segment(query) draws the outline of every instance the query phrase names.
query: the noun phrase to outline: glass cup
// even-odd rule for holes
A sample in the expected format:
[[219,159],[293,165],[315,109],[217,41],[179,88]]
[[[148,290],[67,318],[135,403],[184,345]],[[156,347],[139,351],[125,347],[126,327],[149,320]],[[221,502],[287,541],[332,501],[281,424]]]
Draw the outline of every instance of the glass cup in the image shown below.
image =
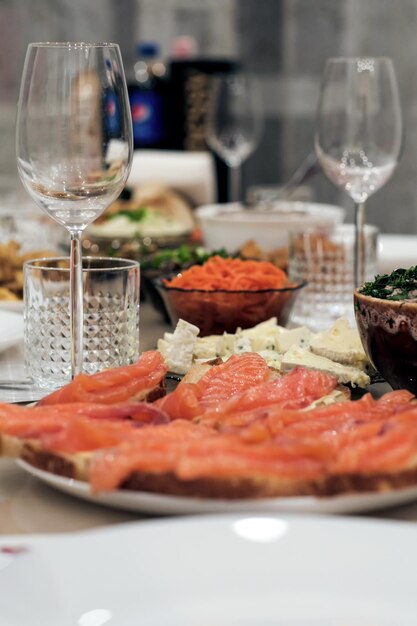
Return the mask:
[[[305,230],[296,230],[289,233],[289,246],[288,273],[291,280],[296,282],[307,281],[308,283],[299,296],[291,313],[290,322],[296,325],[304,325],[316,332],[330,328],[336,319],[344,317],[354,326],[356,325],[354,316],[353,295],[355,280],[354,271],[355,233],[354,224],[343,224],[330,229],[317,227]],[[365,280],[372,280],[377,272],[377,248],[378,230],[376,226],[366,225],[364,230],[365,260]]]
[[[93,373],[109,368],[134,363],[139,357],[139,324],[140,268],[135,260],[86,257],[83,261],[83,304],[85,321],[83,339],[84,372]],[[51,389],[61,386],[71,379],[70,345],[71,341],[69,328],[70,306],[70,258],[42,258],[24,263],[24,334],[26,371],[39,387]]]

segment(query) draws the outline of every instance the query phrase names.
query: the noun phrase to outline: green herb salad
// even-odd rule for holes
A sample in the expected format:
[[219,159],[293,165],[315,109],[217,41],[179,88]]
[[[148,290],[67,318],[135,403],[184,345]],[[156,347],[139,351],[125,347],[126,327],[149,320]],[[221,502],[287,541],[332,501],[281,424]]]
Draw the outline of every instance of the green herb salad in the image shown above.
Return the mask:
[[362,294],[386,300],[399,301],[404,300],[413,301],[417,301],[417,266],[413,266],[407,269],[400,268],[395,270],[391,274],[377,275],[373,281],[367,282],[364,285],[359,291]]

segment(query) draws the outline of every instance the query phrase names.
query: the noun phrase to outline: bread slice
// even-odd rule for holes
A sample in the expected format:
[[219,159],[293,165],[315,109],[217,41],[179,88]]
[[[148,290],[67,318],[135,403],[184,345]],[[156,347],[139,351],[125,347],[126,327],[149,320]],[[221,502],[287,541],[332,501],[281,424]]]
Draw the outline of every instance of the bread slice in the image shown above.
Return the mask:
[[35,441],[23,443],[20,455],[20,458],[37,468],[64,477],[88,482],[89,478],[89,465],[94,452],[79,452],[74,454],[56,453],[43,448],[39,442]]
[[130,400],[130,402],[153,402],[162,397],[165,396],[167,387],[166,378],[160,381],[158,385],[141,391],[135,397]]
[[[250,467],[240,475],[230,477],[204,476],[190,480],[183,479],[173,471],[156,472],[148,471],[134,471],[119,485],[117,489],[177,496],[185,496],[206,499],[222,499],[229,500],[308,496],[321,497],[330,497],[338,495],[369,492],[385,492],[417,485],[417,454],[401,468],[391,471],[336,473],[324,470],[318,477],[310,479],[296,477],[280,476],[276,474],[261,475],[251,472]],[[57,475],[88,482],[90,477],[90,464],[95,455],[103,451],[85,452],[74,454],[60,454],[44,449],[37,440],[24,440],[13,437],[2,436],[2,453],[21,458],[37,468]]]
[[214,477],[201,478],[192,480],[182,480],[172,473],[156,473],[134,472],[120,485],[118,489],[155,493],[167,495],[185,496],[206,499],[221,499],[230,500],[312,496],[320,498],[325,498],[350,494],[377,492],[381,493],[417,485],[417,465],[400,471],[368,474],[355,473],[340,475],[329,475],[311,480],[281,478],[276,476],[259,476],[249,475],[245,477],[223,479]]
[[[313,480],[249,474],[245,476],[221,478],[210,476],[189,480],[180,479],[174,472],[146,472],[134,471],[119,485],[117,489],[175,496],[183,496],[204,499],[219,499],[230,500],[312,496],[322,498],[358,493],[386,492],[417,485],[417,462],[400,470],[388,472],[334,474],[323,475]],[[24,442],[19,457],[37,468],[64,477],[88,482],[90,463],[96,452],[85,452],[72,455],[54,453],[42,449],[34,442]]]
[[89,481],[89,464],[94,452],[84,452],[73,454],[56,453],[46,449],[42,445],[37,439],[27,439],[9,435],[0,434],[0,456],[11,458],[22,459],[37,468],[51,473],[69,478],[86,481]]
[[216,358],[211,360],[199,363],[194,363],[185,375],[182,380],[185,383],[197,383],[211,368],[213,366],[222,364],[223,362],[221,358]]

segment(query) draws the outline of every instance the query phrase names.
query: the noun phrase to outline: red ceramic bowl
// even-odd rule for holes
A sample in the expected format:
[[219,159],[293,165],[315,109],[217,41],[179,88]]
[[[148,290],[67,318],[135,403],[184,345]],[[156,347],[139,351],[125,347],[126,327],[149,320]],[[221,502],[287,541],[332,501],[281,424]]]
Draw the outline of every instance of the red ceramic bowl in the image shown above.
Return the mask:
[[234,333],[237,328],[249,328],[272,317],[277,317],[279,325],[285,326],[296,298],[306,283],[279,289],[273,289],[254,291],[240,291],[218,290],[212,291],[184,289],[165,285],[162,279],[158,283],[158,287],[167,308],[172,324],[175,325],[180,318],[199,327],[201,336],[227,332]]
[[394,389],[406,389],[417,395],[417,302],[387,300],[364,295],[355,290],[354,294],[355,314],[357,325],[365,352],[375,368]]

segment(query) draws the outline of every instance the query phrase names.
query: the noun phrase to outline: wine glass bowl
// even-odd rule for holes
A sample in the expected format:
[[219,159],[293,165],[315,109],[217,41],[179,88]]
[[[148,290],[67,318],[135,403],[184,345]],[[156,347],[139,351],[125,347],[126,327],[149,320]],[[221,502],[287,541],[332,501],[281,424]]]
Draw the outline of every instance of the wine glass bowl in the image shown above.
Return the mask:
[[68,230],[71,237],[71,360],[73,376],[82,370],[82,262],[81,241],[82,231],[93,221],[118,197],[126,182],[130,169],[133,151],[132,127],[126,83],[120,51],[117,44],[70,42],[30,43],[25,59],[18,104],[16,127],[16,151],[18,171],[24,186],[36,203],[52,218]]
[[258,145],[262,134],[263,120],[262,103],[258,85],[253,77],[240,73],[234,73],[212,78],[212,87],[209,99],[206,124],[206,139],[209,146],[230,168],[231,176],[231,193],[233,201],[238,201],[240,194],[240,168],[242,164],[254,151]]
[[27,52],[18,106],[16,147],[18,171],[25,187],[34,200],[55,220],[69,229],[83,229],[97,217],[120,193],[128,176],[132,154],[131,123],[123,67],[117,44],[65,43],[30,44]]
[[355,201],[356,244],[355,266],[356,286],[362,285],[364,274],[363,261],[364,257],[362,232],[364,221],[364,202],[390,179],[399,161],[402,147],[403,133],[400,101],[394,68],[390,58],[334,58],[327,61],[322,80],[318,109],[315,139],[316,154],[325,174],[337,186],[343,189]]

